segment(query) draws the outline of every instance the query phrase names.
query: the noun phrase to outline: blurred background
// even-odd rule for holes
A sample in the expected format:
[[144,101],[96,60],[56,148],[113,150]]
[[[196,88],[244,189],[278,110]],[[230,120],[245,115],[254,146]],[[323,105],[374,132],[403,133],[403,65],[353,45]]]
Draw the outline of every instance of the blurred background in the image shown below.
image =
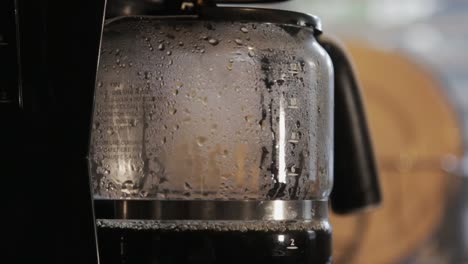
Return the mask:
[[354,62],[362,87],[373,139],[379,164],[384,195],[384,204],[377,210],[347,217],[333,216],[335,239],[335,263],[389,263],[420,264],[468,263],[468,158],[464,158],[468,145],[468,0],[292,0],[284,3],[258,6],[298,11],[318,15],[322,20],[325,33],[338,36],[347,48]]

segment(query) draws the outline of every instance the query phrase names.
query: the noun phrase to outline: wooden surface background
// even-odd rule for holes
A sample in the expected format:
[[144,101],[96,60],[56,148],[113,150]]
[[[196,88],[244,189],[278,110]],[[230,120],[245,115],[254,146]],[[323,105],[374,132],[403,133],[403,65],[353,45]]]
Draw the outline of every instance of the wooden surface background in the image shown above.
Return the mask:
[[396,263],[416,249],[434,233],[442,217],[446,198],[451,190],[446,173],[441,168],[441,162],[448,155],[460,155],[462,147],[460,130],[456,115],[443,94],[440,82],[428,71],[400,54],[376,50],[359,43],[348,43],[346,46],[353,60],[363,91],[369,124],[379,166],[384,203],[381,207],[373,211],[344,217],[332,215],[332,222],[334,230],[334,249],[335,263],[342,264],[347,263],[374,264]]

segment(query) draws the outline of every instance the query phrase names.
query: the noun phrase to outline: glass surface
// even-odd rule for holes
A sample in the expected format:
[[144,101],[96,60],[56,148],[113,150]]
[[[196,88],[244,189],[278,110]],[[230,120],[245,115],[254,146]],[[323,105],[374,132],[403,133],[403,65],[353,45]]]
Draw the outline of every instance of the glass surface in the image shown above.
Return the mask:
[[145,17],[127,17],[108,22],[104,29],[95,99],[90,160],[90,165],[95,199],[217,200],[326,199],[331,189],[332,161],[332,73],[329,57],[315,40],[312,29],[290,25],[278,25],[269,23],[211,22],[196,20],[179,21]]

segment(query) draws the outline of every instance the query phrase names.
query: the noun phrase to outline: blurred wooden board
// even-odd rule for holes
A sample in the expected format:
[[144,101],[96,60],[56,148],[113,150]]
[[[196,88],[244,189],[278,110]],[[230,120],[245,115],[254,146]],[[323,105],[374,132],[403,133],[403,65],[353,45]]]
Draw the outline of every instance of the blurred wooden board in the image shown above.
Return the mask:
[[379,165],[384,202],[380,208],[371,212],[348,216],[331,216],[334,230],[334,248],[335,264],[347,263],[371,264],[395,263],[412,252],[434,232],[441,220],[446,196],[449,191],[447,187],[448,179],[441,169],[441,159],[448,154],[460,155],[461,151],[461,137],[456,115],[445,98],[440,83],[430,73],[402,55],[376,50],[361,44],[349,43],[347,47],[354,63],[363,91],[369,124]]

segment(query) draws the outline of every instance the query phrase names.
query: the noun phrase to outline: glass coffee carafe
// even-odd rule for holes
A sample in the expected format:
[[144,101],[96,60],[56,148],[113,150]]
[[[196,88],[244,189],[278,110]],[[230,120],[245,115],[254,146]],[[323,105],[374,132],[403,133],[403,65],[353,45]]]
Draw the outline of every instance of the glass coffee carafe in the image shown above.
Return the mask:
[[332,205],[338,212],[347,212],[377,203],[380,199],[372,153],[358,90],[349,63],[339,47],[321,35],[320,22],[316,17],[294,12],[263,9],[190,5],[186,11],[179,10],[162,14],[151,9],[113,9],[121,12],[109,16],[104,26],[97,80],[89,160],[97,221],[101,263],[236,263],[240,261],[270,261],[274,263],[331,263],[331,229],[328,219],[328,201],[333,186]]

